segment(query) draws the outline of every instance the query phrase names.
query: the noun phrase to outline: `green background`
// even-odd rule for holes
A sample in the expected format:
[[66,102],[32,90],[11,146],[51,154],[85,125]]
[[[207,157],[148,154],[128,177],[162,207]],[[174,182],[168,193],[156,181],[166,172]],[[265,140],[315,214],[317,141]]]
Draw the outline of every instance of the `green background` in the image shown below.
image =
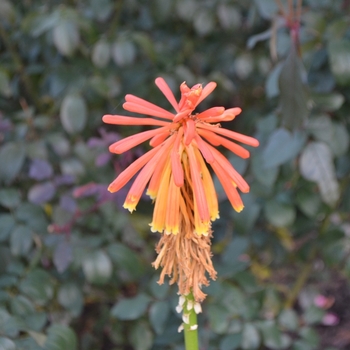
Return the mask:
[[242,114],[224,127],[258,138],[261,144],[246,161],[228,154],[233,165],[251,184],[251,192],[242,196],[246,207],[240,215],[233,211],[219,185],[220,219],[214,223],[213,260],[220,277],[205,290],[208,295],[199,318],[200,349],[243,350],[265,349],[322,350],[348,349],[349,298],[350,258],[350,159],[349,155],[350,71],[350,3],[346,0],[304,0],[300,31],[300,46],[291,45],[290,33],[273,0],[142,0],[114,1],[110,0],[20,1],[0,0],[0,350],[52,350],[183,349],[183,335],[176,331],[182,320],[175,310],[178,299],[176,287],[156,284],[160,272],[151,267],[159,234],[150,233],[151,206],[146,197],[133,215],[121,208],[127,189],[112,196],[105,189],[117,174],[146,150],[143,145],[121,156],[108,154],[108,145],[143,128],[102,125],[102,114],[123,114],[124,94],[131,93],[171,110],[169,104],[153,83],[156,77],[163,76],[179,98],[178,87],[185,80],[189,86],[216,80],[218,87],[200,108],[218,106],[243,108]]

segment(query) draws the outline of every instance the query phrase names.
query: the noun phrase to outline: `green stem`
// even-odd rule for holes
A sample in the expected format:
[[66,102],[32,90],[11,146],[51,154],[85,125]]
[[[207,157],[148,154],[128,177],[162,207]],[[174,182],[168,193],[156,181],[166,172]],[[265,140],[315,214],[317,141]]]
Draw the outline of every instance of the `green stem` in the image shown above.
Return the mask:
[[[185,348],[187,350],[197,350],[199,349],[198,344],[198,332],[197,315],[194,309],[194,305],[195,301],[192,293],[191,293],[186,296],[185,295],[186,300],[184,304],[183,314],[188,316],[189,323],[184,323],[184,328]],[[192,306],[189,311],[188,309],[188,305],[192,305]]]

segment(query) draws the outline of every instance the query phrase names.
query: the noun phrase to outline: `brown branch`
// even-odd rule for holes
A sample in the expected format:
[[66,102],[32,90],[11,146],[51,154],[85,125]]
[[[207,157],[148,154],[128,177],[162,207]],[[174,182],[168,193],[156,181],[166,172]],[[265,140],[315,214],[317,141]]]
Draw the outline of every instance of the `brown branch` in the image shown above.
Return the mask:
[[296,12],[295,19],[296,21],[300,23],[301,16],[302,12],[302,0],[297,0]]
[[284,7],[281,1],[282,0],[275,0],[276,3],[282,16],[286,17],[286,13],[284,9]]

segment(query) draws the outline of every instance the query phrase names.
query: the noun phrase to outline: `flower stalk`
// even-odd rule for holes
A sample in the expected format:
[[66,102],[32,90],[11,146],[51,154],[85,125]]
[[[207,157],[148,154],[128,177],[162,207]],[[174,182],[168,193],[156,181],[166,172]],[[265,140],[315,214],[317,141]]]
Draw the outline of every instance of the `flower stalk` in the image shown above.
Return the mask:
[[187,323],[186,324],[185,320],[183,325],[184,329],[185,349],[188,350],[199,350],[198,341],[198,333],[197,314],[195,308],[195,302],[192,292],[185,297],[185,301],[183,315],[186,315],[186,319]]

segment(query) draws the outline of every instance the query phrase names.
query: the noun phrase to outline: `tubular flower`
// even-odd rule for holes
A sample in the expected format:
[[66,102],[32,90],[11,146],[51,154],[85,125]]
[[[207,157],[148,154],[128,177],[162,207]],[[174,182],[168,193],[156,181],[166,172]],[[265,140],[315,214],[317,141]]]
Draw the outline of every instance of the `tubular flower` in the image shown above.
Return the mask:
[[196,301],[202,301],[206,295],[200,290],[200,285],[209,285],[204,273],[207,272],[215,280],[216,273],[212,265],[210,248],[211,222],[219,218],[218,201],[212,178],[207,166],[208,163],[221,183],[233,208],[239,212],[244,208],[238,189],[244,193],[249,192],[249,186],[239,173],[233,168],[231,164],[215,147],[221,145],[242,158],[249,158],[249,152],[234,141],[255,147],[259,144],[257,139],[221,128],[220,122],[233,120],[241,111],[239,107],[234,108],[214,107],[200,113],[194,113],[195,108],[216,88],[216,83],[210,82],[204,88],[200,83],[189,89],[185,82],[180,85],[181,99],[177,102],[171,90],[163,78],[156,78],[155,83],[176,111],[173,113],[133,95],[126,95],[123,108],[128,111],[150,116],[142,118],[119,115],[104,115],[103,120],[107,124],[126,125],[146,125],[158,127],[125,138],[109,146],[110,152],[120,154],[148,140],[152,148],[128,167],[109,185],[109,192],[115,192],[122,188],[132,177],[138,173],[125,200],[124,207],[131,212],[135,209],[147,185],[147,193],[155,202],[151,231],[163,234],[156,249],[159,255],[153,264],[155,268],[164,267],[159,283],[163,283],[166,274],[172,277],[170,283],[178,282],[180,294],[187,294],[192,290]]

